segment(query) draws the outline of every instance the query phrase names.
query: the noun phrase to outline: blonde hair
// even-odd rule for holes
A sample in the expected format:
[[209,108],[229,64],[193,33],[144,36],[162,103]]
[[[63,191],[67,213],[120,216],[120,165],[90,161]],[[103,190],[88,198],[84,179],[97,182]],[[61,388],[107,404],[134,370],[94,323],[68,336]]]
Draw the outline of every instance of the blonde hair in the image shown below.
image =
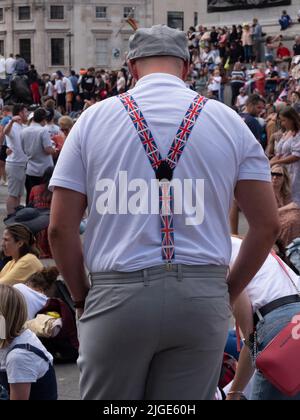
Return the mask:
[[290,176],[287,168],[286,167],[286,166],[279,164],[273,164],[271,167],[272,172],[276,168],[280,168],[278,169],[282,170],[283,176],[283,183],[281,188],[280,193],[284,201],[289,200],[289,199],[291,196],[291,185]]
[[0,350],[8,347],[11,342],[22,333],[25,323],[28,317],[27,306],[23,296],[17,289],[10,286],[4,285],[0,285],[0,316],[3,316],[5,323],[5,338],[0,339]]
[[71,130],[74,124],[72,119],[71,118],[67,116],[64,116],[60,118],[58,122],[61,129]]

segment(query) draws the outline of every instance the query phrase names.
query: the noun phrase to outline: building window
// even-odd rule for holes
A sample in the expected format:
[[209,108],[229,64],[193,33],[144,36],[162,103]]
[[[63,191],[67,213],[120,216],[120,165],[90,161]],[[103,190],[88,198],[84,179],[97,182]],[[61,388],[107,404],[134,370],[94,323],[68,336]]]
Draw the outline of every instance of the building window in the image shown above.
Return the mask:
[[31,10],[30,6],[22,6],[18,8],[18,20],[23,21],[27,20],[31,20]]
[[194,27],[196,28],[198,25],[198,12],[194,12]]
[[50,19],[53,20],[64,20],[64,6],[62,5],[53,5],[51,6],[50,7]]
[[97,6],[96,9],[96,18],[99,19],[106,19],[107,17],[107,7]]
[[54,38],[52,39],[51,40],[51,65],[54,66],[64,66],[65,62],[65,43],[64,39],[60,38]]
[[135,8],[133,7],[124,7],[124,17],[125,19],[129,17],[135,18]]
[[29,65],[31,62],[31,39],[20,39],[19,42],[19,47],[20,55]]
[[3,22],[4,20],[4,9],[2,8],[0,8],[0,22]]
[[5,55],[4,52],[4,40],[0,40],[0,53],[3,57]]
[[108,40],[106,39],[96,39],[96,65],[98,66],[102,66],[104,67],[109,65],[108,60]]
[[184,12],[179,12],[175,11],[177,12],[168,12],[168,26],[175,29],[179,29],[183,31],[184,29]]

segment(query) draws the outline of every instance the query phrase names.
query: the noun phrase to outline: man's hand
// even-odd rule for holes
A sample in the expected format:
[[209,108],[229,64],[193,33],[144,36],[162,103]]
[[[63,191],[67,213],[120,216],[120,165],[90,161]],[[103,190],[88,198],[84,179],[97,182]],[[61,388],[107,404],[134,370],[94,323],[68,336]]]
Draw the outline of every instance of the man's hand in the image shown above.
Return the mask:
[[22,118],[19,116],[15,116],[12,118],[12,122],[14,123],[18,123],[21,124],[22,122]]

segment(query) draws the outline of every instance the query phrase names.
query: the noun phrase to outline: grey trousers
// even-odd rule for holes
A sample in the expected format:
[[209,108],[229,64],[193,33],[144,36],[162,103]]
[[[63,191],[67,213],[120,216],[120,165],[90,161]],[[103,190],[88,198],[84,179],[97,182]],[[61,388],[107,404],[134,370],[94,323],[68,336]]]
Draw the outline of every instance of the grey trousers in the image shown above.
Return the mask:
[[230,310],[227,278],[227,267],[205,266],[180,266],[175,265],[170,272],[165,265],[133,273],[101,273],[92,275],[92,286],[86,302],[85,312],[78,324],[80,347],[79,360],[81,397],[85,400],[213,400],[218,383],[231,314]]

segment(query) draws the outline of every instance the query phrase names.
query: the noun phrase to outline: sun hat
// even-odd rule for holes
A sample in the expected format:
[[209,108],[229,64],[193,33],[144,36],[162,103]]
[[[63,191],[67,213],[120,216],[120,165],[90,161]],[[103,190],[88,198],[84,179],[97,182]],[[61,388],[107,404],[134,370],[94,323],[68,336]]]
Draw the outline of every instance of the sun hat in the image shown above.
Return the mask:
[[190,54],[188,46],[188,40],[186,34],[182,31],[171,28],[165,25],[156,25],[150,28],[139,28],[130,39],[129,44],[130,49],[128,55],[128,59],[131,60],[142,58],[158,56],[172,56],[180,58],[186,61],[190,61]]
[[50,210],[41,210],[34,208],[26,207],[19,210],[13,215],[8,218],[9,219],[4,220],[5,225],[8,226],[19,224],[26,226],[34,234],[35,234],[43,230],[49,226],[50,218]]

